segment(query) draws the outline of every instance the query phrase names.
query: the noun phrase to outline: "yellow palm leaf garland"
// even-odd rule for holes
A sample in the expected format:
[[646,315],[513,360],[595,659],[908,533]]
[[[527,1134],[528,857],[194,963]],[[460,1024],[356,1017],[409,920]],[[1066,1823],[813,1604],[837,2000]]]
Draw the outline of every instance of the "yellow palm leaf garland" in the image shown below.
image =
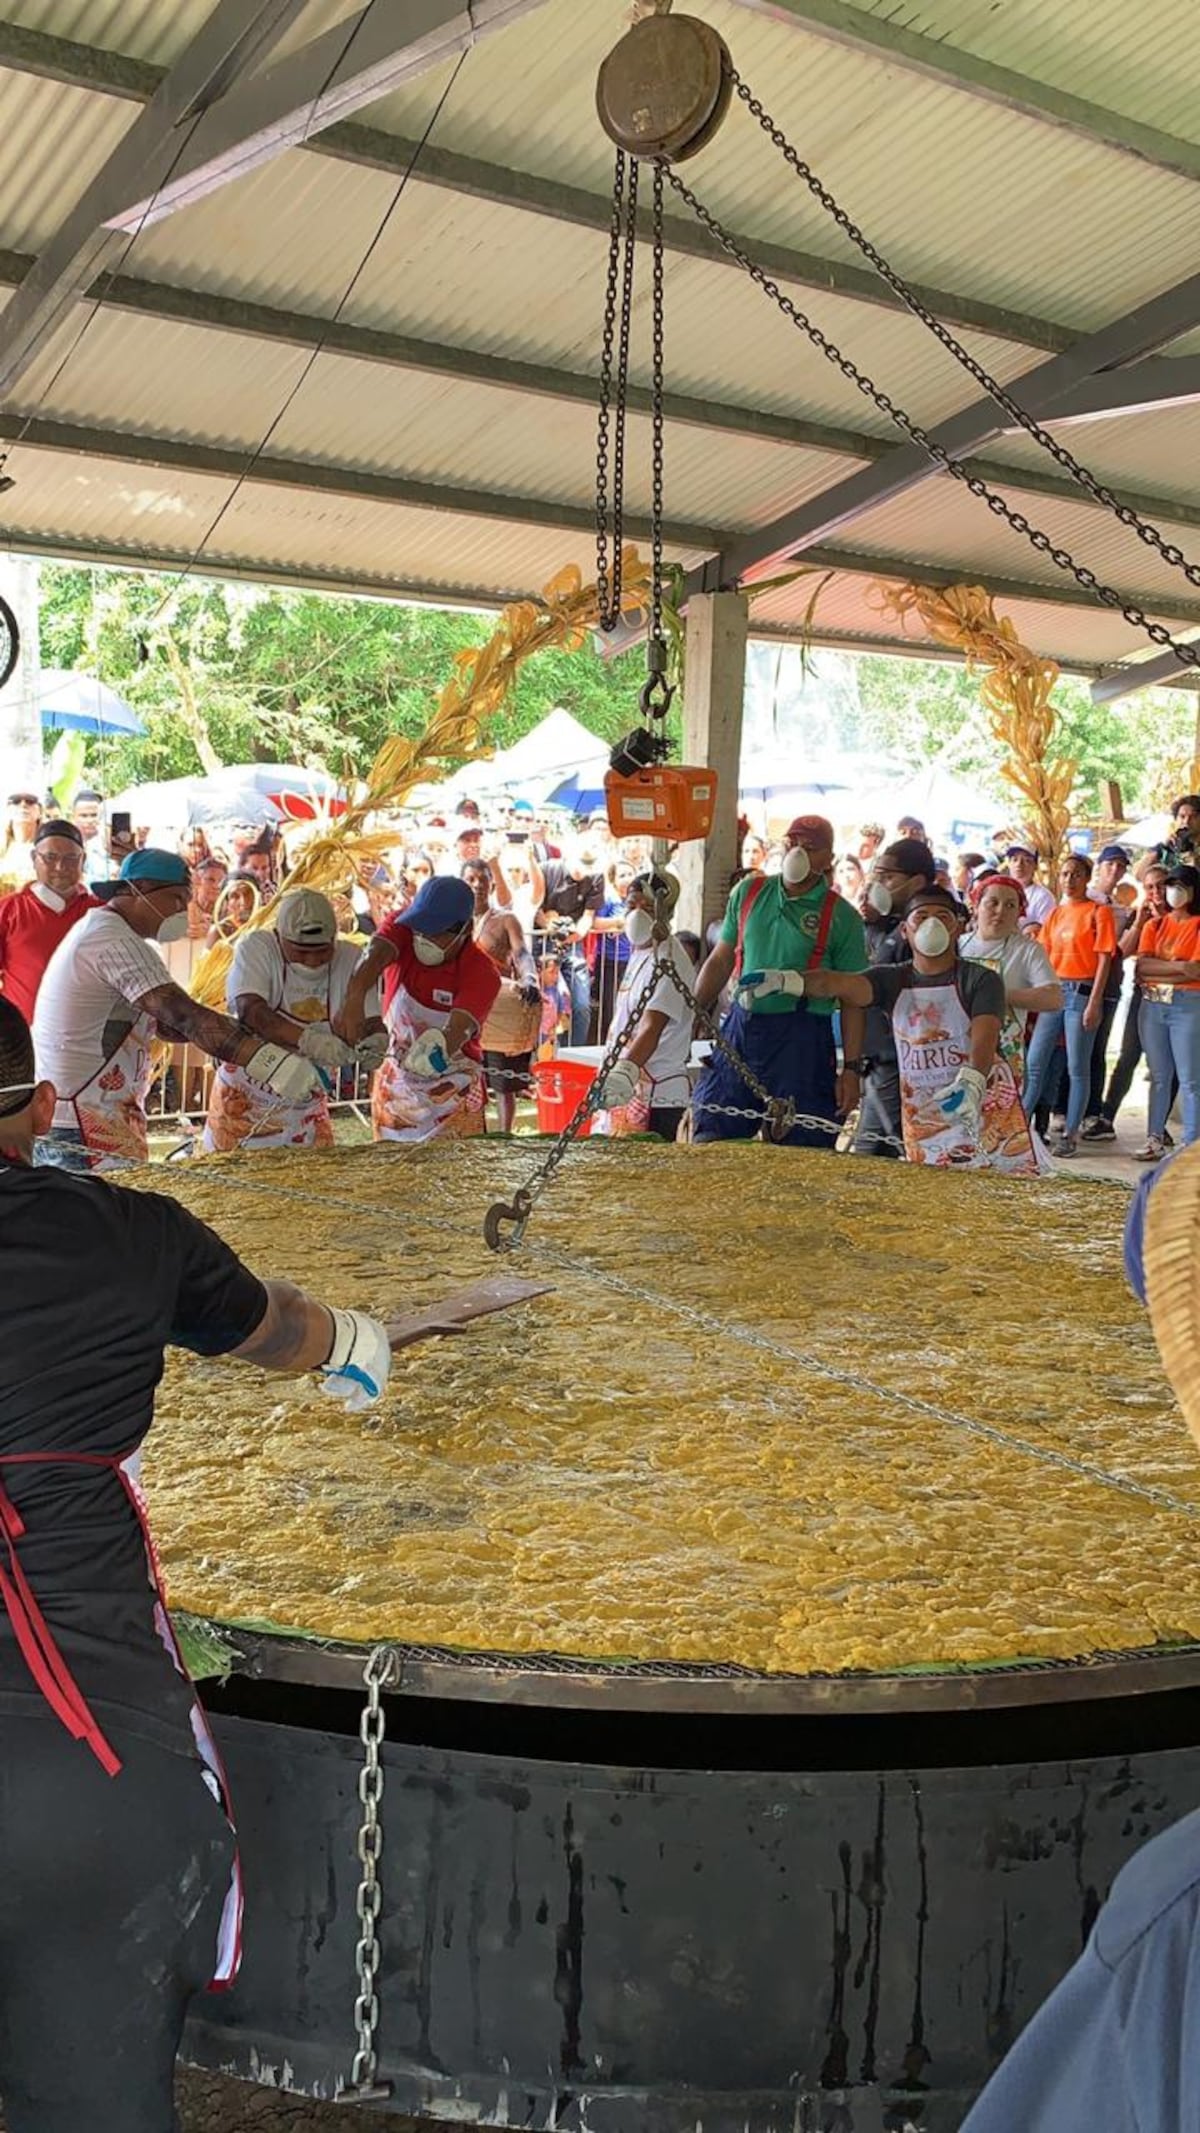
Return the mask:
[[1060,672],[1054,660],[1044,659],[1022,644],[1011,622],[997,615],[991,594],[982,586],[966,584],[937,588],[908,583],[877,587],[884,612],[903,618],[915,613],[936,641],[963,654],[970,672],[981,675],[980,693],[994,735],[1008,753],[1000,772],[1021,796],[1027,826],[1052,881],[1063,849],[1070,820],[1070,799],[1078,767],[1076,759],[1051,754],[1057,716],[1050,698]]
[[[397,844],[396,828],[366,829],[371,816],[399,807],[415,784],[445,775],[449,763],[494,752],[480,743],[488,723],[503,709],[525,661],[541,650],[579,650],[600,616],[596,585],[584,583],[580,570],[572,565],[557,573],[540,596],[506,606],[490,639],[481,647],[458,652],[428,728],[416,740],[393,734],[381,747],[360,794],[346,814],[324,827],[297,855],[285,888],[310,887],[329,894],[349,887],[356,859],[380,857]],[[222,942],[199,960],[190,987],[197,1000],[214,1007],[223,1007],[232,946]],[[648,570],[635,548],[623,555],[623,607],[632,613],[645,605],[648,595]],[[279,900],[264,903],[247,924],[253,929],[270,922]]]

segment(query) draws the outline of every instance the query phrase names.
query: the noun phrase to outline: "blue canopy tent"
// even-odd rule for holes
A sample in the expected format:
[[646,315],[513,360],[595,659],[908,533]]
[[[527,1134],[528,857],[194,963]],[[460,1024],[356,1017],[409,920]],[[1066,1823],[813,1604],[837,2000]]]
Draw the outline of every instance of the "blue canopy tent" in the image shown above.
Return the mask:
[[133,708],[95,676],[66,670],[44,669],[40,678],[41,717],[43,728],[48,731],[76,731],[98,736],[142,737],[146,729]]

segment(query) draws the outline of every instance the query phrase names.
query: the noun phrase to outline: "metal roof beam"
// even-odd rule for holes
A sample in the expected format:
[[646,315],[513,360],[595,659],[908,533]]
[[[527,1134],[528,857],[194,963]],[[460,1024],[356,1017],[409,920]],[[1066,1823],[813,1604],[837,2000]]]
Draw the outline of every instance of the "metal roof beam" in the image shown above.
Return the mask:
[[[430,144],[421,151],[418,181],[608,235],[611,203],[601,196],[528,173],[495,165]],[[0,20],[0,64],[73,86],[144,102],[163,78],[163,69]],[[824,290],[890,310],[904,307],[871,269],[747,237],[745,241],[769,273],[793,285]],[[934,313],[950,324],[1049,352],[1068,348],[1074,336],[1070,326],[923,285],[916,292]],[[417,143],[355,122],[332,125],[304,145],[311,151],[398,177],[412,165]],[[731,269],[735,265],[702,227],[691,218],[667,217],[667,245],[672,254],[702,259]]]
[[1174,653],[1166,652],[1152,658],[1115,667],[1102,672],[1094,682],[1090,692],[1093,703],[1098,705],[1113,702],[1140,692],[1149,686],[1170,685],[1194,688],[1200,686],[1200,678],[1196,668],[1178,660]]
[[[1106,370],[1082,381],[1057,402],[1052,413],[1045,418],[1046,426],[1090,422],[1113,417],[1157,412],[1200,401],[1200,356],[1184,357],[1150,357],[1120,369]],[[1021,435],[1019,425],[1010,425],[1005,434]]]
[[[994,597],[1094,612],[1094,602],[1079,588],[1064,581],[1054,585],[996,574],[986,568],[977,568],[968,562],[949,568],[918,559],[891,556],[830,546],[810,549],[804,559],[816,567],[889,582],[923,584],[938,588],[974,583],[984,584]],[[1163,615],[1180,622],[1200,626],[1200,601],[1164,601],[1162,595],[1124,589],[1121,597],[1144,607],[1150,615]]]
[[545,0],[407,0],[378,8],[371,1],[348,28],[345,22],[236,86],[205,114],[164,184],[127,202],[108,219],[110,227],[135,231],[197,201],[316,136],[348,116],[464,52],[545,4]]
[[48,242],[0,322],[0,399],[8,396],[60,323],[70,304],[124,243],[110,228],[112,210],[146,182],[147,172],[168,173],[179,156],[189,126],[198,132],[206,105],[220,101],[245,72],[252,69],[304,11],[305,0],[218,0],[212,12]]
[[[0,413],[0,439],[16,446],[249,483],[344,496],[362,502],[379,502],[595,535],[595,509],[554,499],[436,484],[323,462],[274,457],[111,429],[100,430],[7,412]],[[672,521],[664,526],[664,537],[671,547],[703,551],[728,537],[709,527]],[[632,538],[646,542],[652,533],[648,519],[628,518],[625,529]],[[6,542],[10,531],[4,525],[0,533]]]
[[736,0],[745,9],[885,61],[889,65],[915,73],[1170,172],[1193,179],[1200,177],[1200,145],[980,57],[941,38],[933,38],[843,0]]
[[[710,591],[762,575],[823,540],[864,514],[921,484],[937,471],[936,464],[919,445],[904,445],[893,449],[884,459],[834,485],[783,518],[744,537],[689,578],[686,593]],[[1069,391],[1098,372],[1139,359],[1179,337],[1200,320],[1200,277],[1199,273],[1106,326],[1075,341],[1071,349],[1039,365],[1005,388],[1030,414],[1046,420]],[[1006,418],[997,401],[985,395],[930,431],[931,438],[955,459],[963,459],[1002,431]],[[1019,488],[1023,476],[1016,470],[1003,470],[1006,485]]]

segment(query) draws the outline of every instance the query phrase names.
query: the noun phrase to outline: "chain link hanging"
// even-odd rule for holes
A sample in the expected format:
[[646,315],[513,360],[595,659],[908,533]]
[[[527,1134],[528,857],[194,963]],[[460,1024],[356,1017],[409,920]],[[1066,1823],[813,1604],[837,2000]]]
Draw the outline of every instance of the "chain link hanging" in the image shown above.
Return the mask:
[[[1097,600],[1114,611],[1164,649],[1170,649],[1182,664],[1200,668],[1200,647],[1183,642],[1077,560],[946,449],[847,356],[751,257],[673,168],[665,173],[672,187],[731,258],[738,263],[799,331],[881,412],[948,474],[987,504],[988,508]],[[1014,481],[1019,480],[1019,469],[1014,469]]]
[[600,628],[607,633],[613,630],[621,619],[624,524],[624,472],[629,356],[636,259],[636,238],[639,165],[618,147],[615,158],[602,342],[597,441],[596,523],[597,541],[597,588]]
[[732,76],[734,91],[817,201],[912,314],[930,331],[987,395],[1097,503],[1104,506],[1170,565],[1182,571],[1192,585],[1200,588],[1200,566],[1190,562],[1177,545],[1166,540],[1158,528],[1125,503],[1031,416],[922,302],[913,289],[891,266],[811,169],[734,68]]
[[384,1644],[371,1650],[363,1670],[366,1699],[359,1726],[364,1755],[357,1791],[363,1811],[356,1848],[362,1871],[355,1903],[360,1932],[356,1950],[358,1987],[353,2016],[357,2042],[348,2088],[338,2094],[337,2103],[364,2104],[391,2099],[392,2083],[378,2080],[377,2035],[380,2013],[377,1985],[381,1955],[378,1927],[383,1898],[378,1868],[383,1850],[382,1808],[385,1776],[381,1753],[386,1727],[381,1693],[398,1685],[403,1670],[397,1652]]

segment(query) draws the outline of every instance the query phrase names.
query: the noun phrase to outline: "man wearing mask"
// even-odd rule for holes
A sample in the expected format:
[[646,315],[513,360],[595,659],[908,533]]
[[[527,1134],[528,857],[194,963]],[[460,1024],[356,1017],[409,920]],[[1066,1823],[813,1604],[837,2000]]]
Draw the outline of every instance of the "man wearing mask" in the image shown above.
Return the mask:
[[5,997],[15,1005],[27,1022],[32,1022],[37,995],[45,969],[62,940],[96,905],[83,885],[84,841],[78,829],[69,821],[54,819],[43,824],[35,836],[33,847],[34,881],[0,901],[0,977]]
[[[688,1069],[695,1015],[689,1001],[665,970],[635,1026],[633,1037],[619,1061],[608,1071],[600,1092],[605,1108],[597,1117],[596,1132],[618,1137],[645,1132],[674,1143],[691,1096]],[[653,869],[635,877],[629,887],[624,928],[632,950],[624,970],[609,1035],[611,1041],[628,1028],[632,1012],[658,964],[668,964],[690,989],[695,973],[689,956],[670,930],[681,884],[672,873]]]
[[474,941],[475,894],[463,879],[434,876],[404,911],[386,920],[371,941],[349,983],[343,1005],[332,1020],[335,1033],[357,1048],[368,1028],[368,1000],[372,988],[380,984],[390,1047],[372,1087],[372,1111],[376,1138],[416,1143],[438,1138],[477,1136],[483,1132],[486,1096],[479,1036],[498,995],[502,976],[494,961]]
[[33,1030],[40,1079],[52,1082],[58,1093],[53,1125],[41,1159],[75,1171],[102,1170],[148,1159],[145,1099],[152,1075],[152,1047],[155,1037],[164,1036],[245,1068],[249,1076],[287,1102],[303,1098],[317,1083],[316,1069],[307,1061],[244,1031],[237,1023],[201,1005],[172,981],[154,944],[186,938],[191,873],[179,855],[149,847],[128,856],[116,881],[92,883],[98,903],[61,943],[48,964],[37,1001]]
[[[901,916],[911,895],[934,884],[937,863],[928,844],[916,838],[901,838],[877,853],[861,907],[871,968],[910,962],[911,953]],[[872,1002],[866,1016],[864,1049],[871,1064],[865,1084],[854,1145],[855,1153],[899,1160],[902,1127],[899,1076],[891,1018],[882,1005]]]
[[937,886],[919,889],[905,906],[904,927],[911,951],[911,962],[876,968],[861,978],[817,970],[805,984],[817,995],[865,1004],[868,996],[891,1016],[898,1058],[904,1150],[909,1161],[939,1167],[986,1167],[1017,1175],[1036,1175],[1037,1163],[1012,1070],[997,1050],[1006,1003],[1003,981],[994,969],[959,958],[960,911],[952,892]]
[[[819,816],[800,816],[787,830],[781,875],[746,877],[732,891],[717,942],[700,972],[695,991],[701,1007],[710,1009],[736,969],[739,992],[721,1027],[724,1038],[775,1098],[792,1100],[797,1110],[828,1125],[794,1127],[786,1137],[786,1145],[833,1148],[839,1123],[859,1102],[864,1020],[861,1006],[848,1006],[842,1018],[844,1068],[838,1075],[830,1002],[805,1000],[800,979],[810,968],[862,973],[868,963],[862,919],[831,886],[834,838],[831,823]],[[693,1100],[695,1142],[752,1138],[764,1124],[764,1107],[741,1075],[718,1051],[696,1085]],[[752,1115],[726,1117],[721,1106]]]

